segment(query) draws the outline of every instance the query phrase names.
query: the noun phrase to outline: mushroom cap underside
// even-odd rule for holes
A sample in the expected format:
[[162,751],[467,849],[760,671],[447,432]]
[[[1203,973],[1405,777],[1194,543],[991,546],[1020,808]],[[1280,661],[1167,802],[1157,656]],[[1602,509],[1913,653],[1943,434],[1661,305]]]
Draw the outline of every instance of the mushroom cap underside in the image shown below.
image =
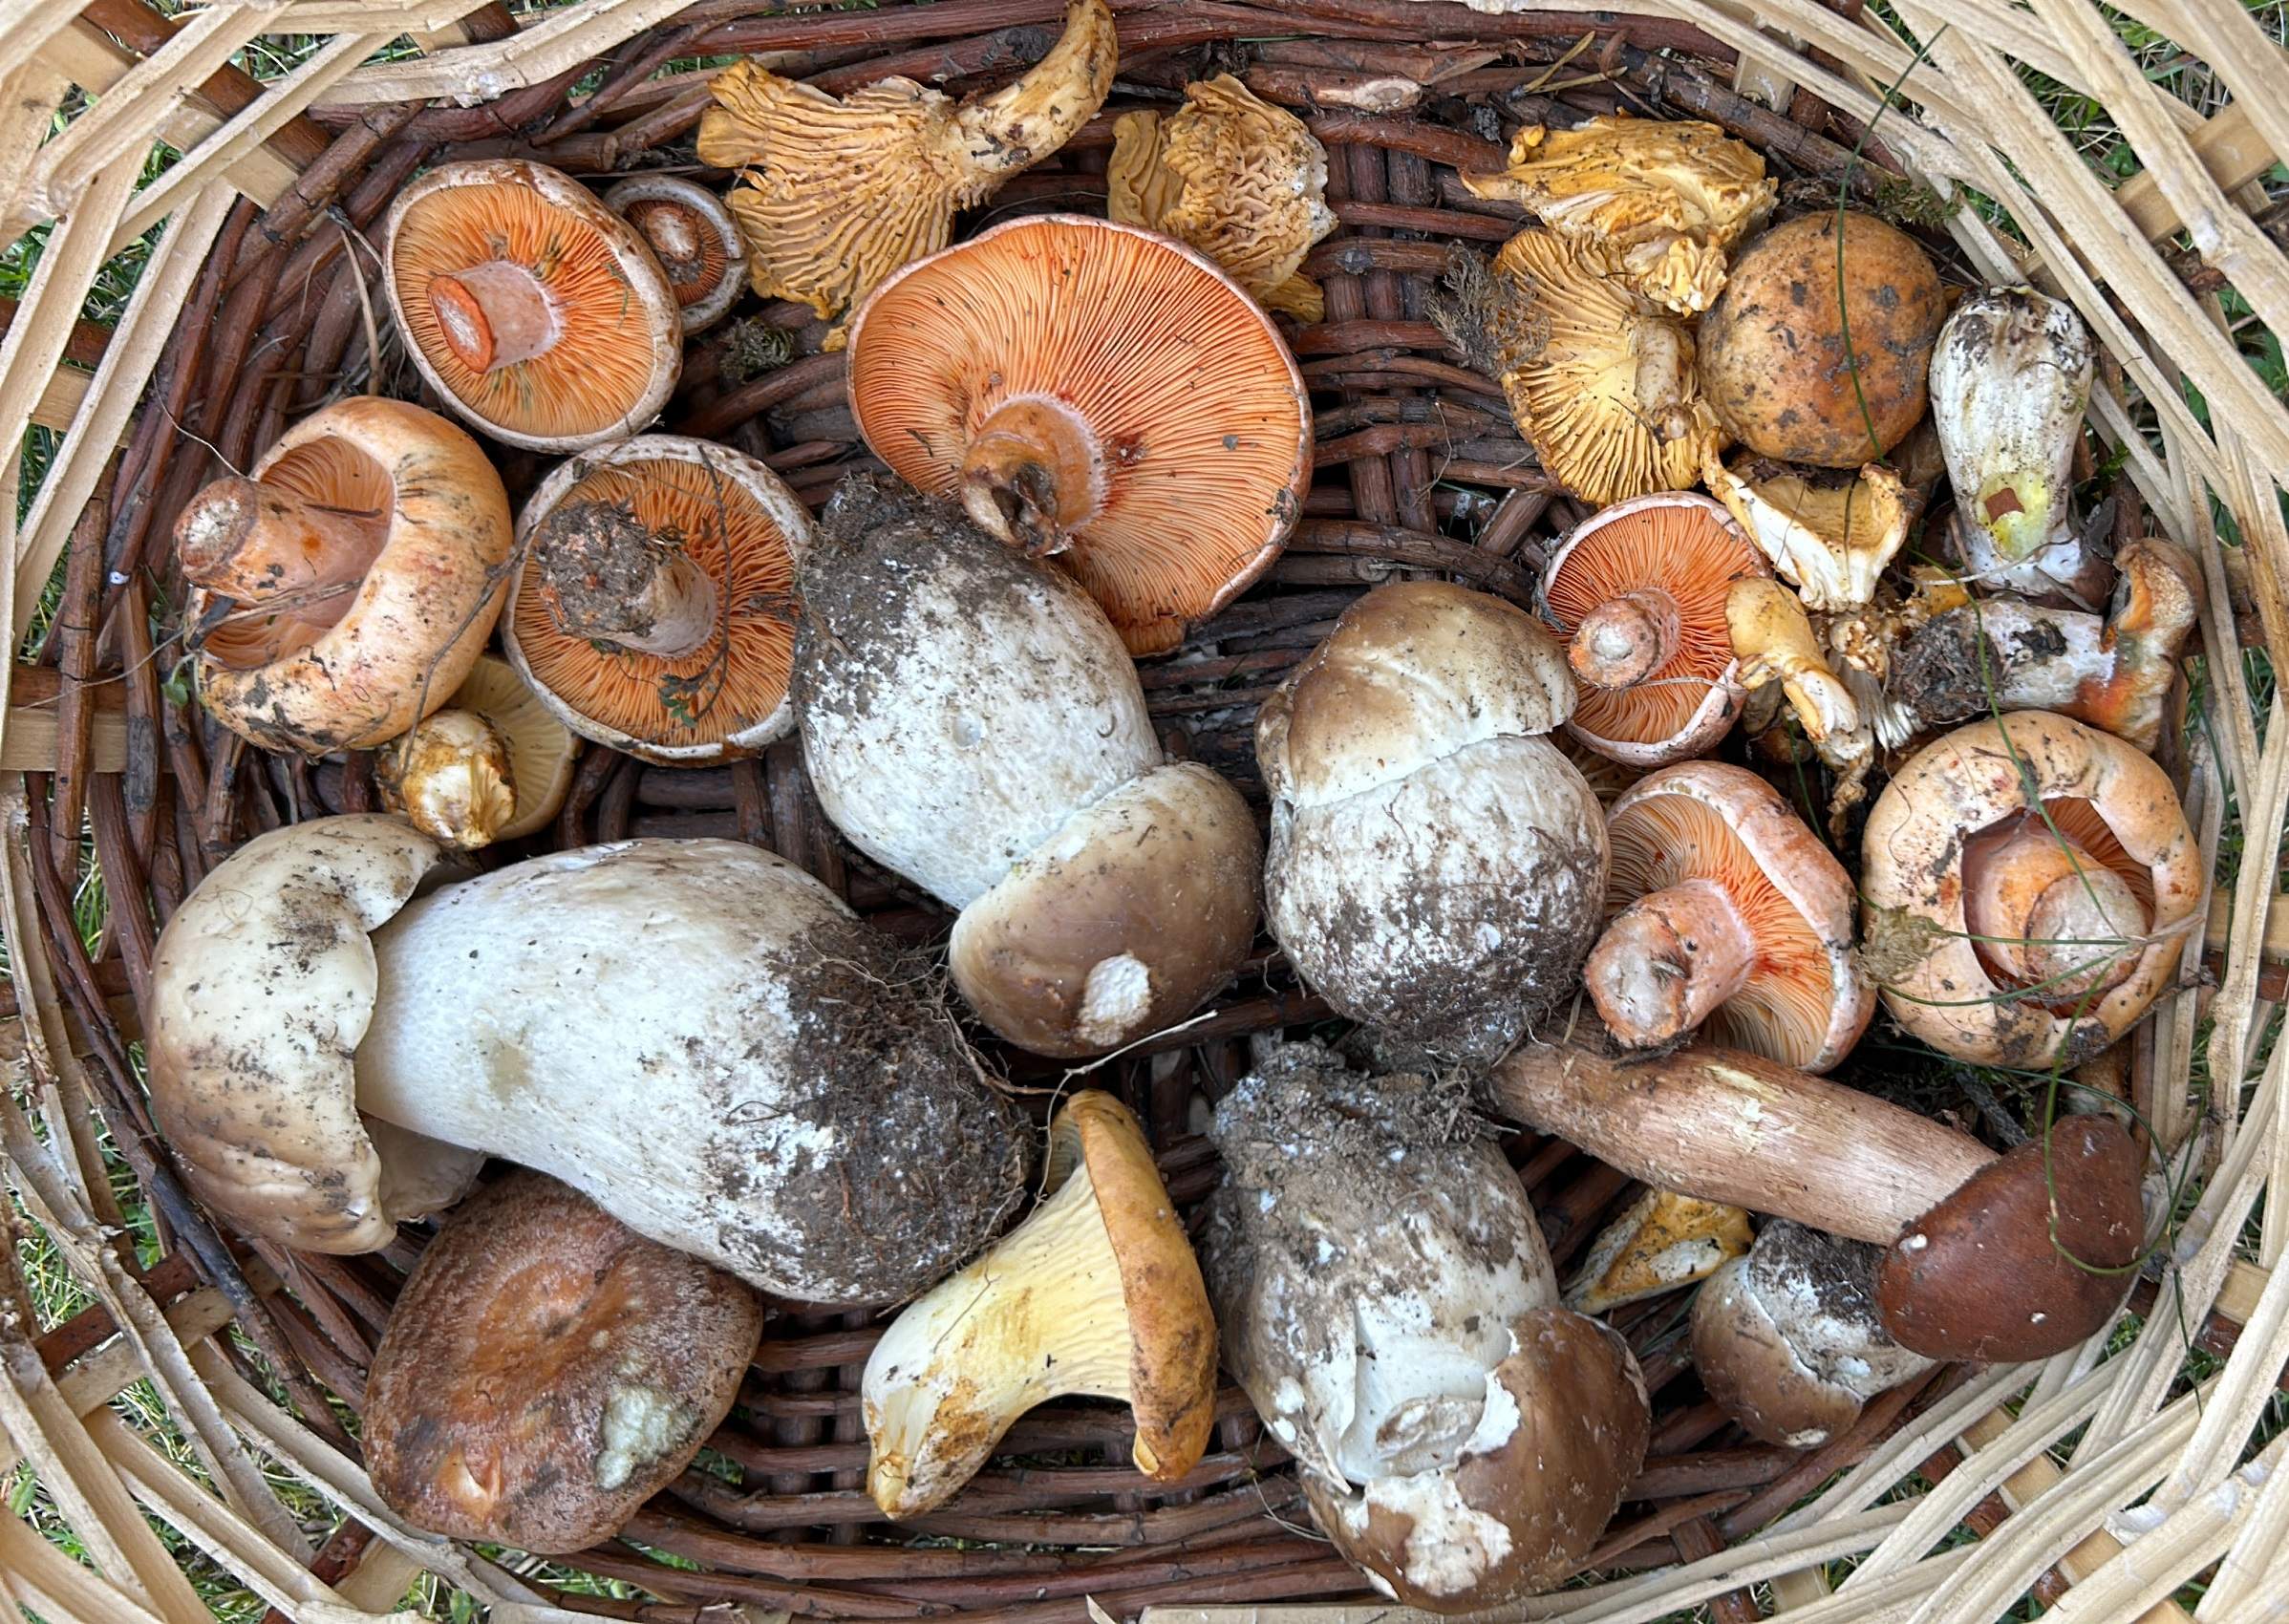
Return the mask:
[[670,175],[635,175],[617,182],[604,193],[603,203],[633,225],[660,263],[677,305],[681,330],[686,339],[710,326],[729,311],[746,287],[747,257],[744,242],[726,203],[715,192],[684,177]]
[[1732,468],[1712,458],[1704,480],[1786,581],[1799,589],[1806,608],[1817,611],[1841,611],[1867,606],[1884,570],[1904,543],[1922,502],[1893,471],[1879,463],[1865,463],[1855,476],[1842,482],[1814,479],[1800,471],[1751,459]]

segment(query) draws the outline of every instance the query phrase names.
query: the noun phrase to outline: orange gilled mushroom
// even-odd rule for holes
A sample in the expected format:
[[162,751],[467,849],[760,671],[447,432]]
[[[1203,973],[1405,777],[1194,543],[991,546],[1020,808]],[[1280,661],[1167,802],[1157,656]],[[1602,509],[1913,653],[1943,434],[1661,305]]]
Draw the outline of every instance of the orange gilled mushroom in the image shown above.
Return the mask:
[[959,501],[980,528],[1031,554],[1054,554],[1105,610],[1132,653],[1161,652],[1257,578],[1276,555],[1297,517],[1312,470],[1311,413],[1299,371],[1270,319],[1212,261],[1152,231],[1080,216],[1046,215],[1016,220],[897,272],[870,296],[850,321],[850,399],[863,436],[897,475],[928,494]]
[[497,440],[538,450],[576,450],[631,434],[655,417],[680,374],[682,320],[667,274],[638,231],[570,177],[542,165],[508,159],[451,162],[432,170],[399,195],[389,215],[385,277],[391,303],[417,369],[456,413]]
[[686,338],[717,322],[729,311],[746,287],[747,252],[737,224],[722,198],[680,175],[636,175],[612,185],[602,201],[636,228],[660,263],[677,304],[682,331]]
[[1669,492],[1632,498],[1599,511],[1570,534],[1552,556],[1543,582],[1544,614],[1570,640],[1569,662],[1584,687],[1568,729],[1588,747],[1630,766],[1656,766],[1701,753],[1715,744],[1735,720],[1744,697],[1725,620],[1726,592],[1736,579],[1768,577],[1768,566],[1722,506],[1698,493]]
[[648,435],[565,462],[542,482],[519,520],[519,538],[527,550],[503,619],[505,649],[520,673],[565,724],[578,734],[661,765],[695,765],[751,755],[792,729],[787,698],[795,622],[794,561],[810,537],[809,514],[767,467],[725,447],[677,437]]

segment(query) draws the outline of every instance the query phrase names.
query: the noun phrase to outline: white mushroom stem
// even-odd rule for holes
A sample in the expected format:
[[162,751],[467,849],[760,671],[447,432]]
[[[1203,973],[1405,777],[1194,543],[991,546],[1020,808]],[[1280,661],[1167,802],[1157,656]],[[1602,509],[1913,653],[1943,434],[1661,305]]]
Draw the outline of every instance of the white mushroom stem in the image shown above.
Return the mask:
[[1103,506],[1106,493],[1105,452],[1094,429],[1078,411],[1050,395],[1020,395],[1008,400],[988,416],[969,443],[960,481],[961,501],[973,521],[991,535],[1034,556],[1059,552],[1071,545],[1073,533],[1095,518]]
[[234,475],[203,486],[177,523],[177,557],[187,581],[243,604],[265,604],[283,599],[310,612],[304,616],[329,625],[346,605],[336,600],[329,612],[318,607],[364,576],[387,533],[388,513],[353,513],[303,502],[286,490]]
[[1740,660],[1739,680],[1750,690],[1777,678],[1809,739],[1828,760],[1832,740],[1846,740],[1865,726],[1859,707],[1845,683],[1829,668],[1801,603],[1785,586],[1765,577],[1736,580],[1728,589],[1726,611],[1730,639]]
[[470,710],[448,708],[431,715],[376,758],[376,776],[385,804],[404,812],[415,826],[432,837],[468,850],[489,845],[515,816],[517,801],[509,744],[481,716]]
[[2013,986],[2037,990],[2044,1003],[2071,1002],[2105,992],[2128,979],[2137,967],[2150,927],[2147,911],[2124,879],[2077,844],[2033,816],[1999,829],[1983,831],[1967,841],[1962,857],[1966,925],[1981,955]]
[[1676,653],[1680,636],[1679,612],[1674,596],[1657,587],[1628,591],[1587,611],[1577,627],[1569,649],[1569,665],[1582,681],[1606,689],[1625,689],[1639,683],[1663,668]]
[[1639,898],[1615,916],[1591,953],[1584,972],[1589,990],[1609,1029],[1622,1043],[1642,1047],[1662,1043],[1697,1027],[1743,987],[1756,961],[1757,945],[1730,892],[1713,880],[1696,877]]
[[432,277],[426,292],[444,341],[459,360],[476,372],[488,373],[533,358],[551,350],[561,334],[561,319],[555,298],[532,270],[517,263],[495,260]]
[[567,504],[553,511],[534,538],[533,552],[543,589],[560,627],[568,634],[671,660],[686,658],[705,646],[716,630],[719,603],[717,585],[683,547],[656,535],[627,507],[585,501]]

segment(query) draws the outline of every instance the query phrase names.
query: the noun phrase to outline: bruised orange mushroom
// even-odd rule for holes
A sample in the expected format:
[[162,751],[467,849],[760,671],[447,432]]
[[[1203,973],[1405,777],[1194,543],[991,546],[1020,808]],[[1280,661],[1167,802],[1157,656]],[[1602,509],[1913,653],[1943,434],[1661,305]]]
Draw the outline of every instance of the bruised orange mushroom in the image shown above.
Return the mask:
[[1769,576],[1767,566],[1722,506],[1698,493],[1669,492],[1637,497],[1602,509],[1567,537],[1551,560],[1544,580],[1544,615],[1569,639],[1569,662],[1583,686],[1569,730],[1588,747],[1626,764],[1648,768],[1701,753],[1716,743],[1735,719],[1744,697],[1724,613],[1728,588],[1737,578]]
[[739,229],[724,201],[694,181],[672,175],[638,175],[617,183],[604,194],[604,203],[637,230],[662,267],[678,308],[682,331],[687,338],[725,316],[746,287],[747,253]]
[[568,176],[542,165],[508,160],[456,161],[432,170],[400,195],[389,217],[385,279],[394,311],[420,374],[459,415],[500,441],[539,450],[575,450],[632,433],[656,417],[680,373],[682,319],[666,273],[637,230]]
[[959,501],[981,528],[1033,555],[1054,554],[1099,602],[1133,653],[1160,652],[1257,578],[1277,554],[1295,520],[1312,473],[1310,410],[1299,372],[1268,315],[1210,260],[1179,243],[1135,227],[1080,216],[1049,215],[1015,220],[895,273],[866,301],[850,323],[850,400],[863,436],[897,475],[927,493]]
[[794,552],[809,543],[809,514],[767,467],[725,447],[678,437],[650,435],[561,464],[539,487],[519,521],[519,540],[527,549],[503,618],[505,650],[521,674],[575,733],[661,765],[701,764],[754,754],[793,727],[787,694],[794,633]]

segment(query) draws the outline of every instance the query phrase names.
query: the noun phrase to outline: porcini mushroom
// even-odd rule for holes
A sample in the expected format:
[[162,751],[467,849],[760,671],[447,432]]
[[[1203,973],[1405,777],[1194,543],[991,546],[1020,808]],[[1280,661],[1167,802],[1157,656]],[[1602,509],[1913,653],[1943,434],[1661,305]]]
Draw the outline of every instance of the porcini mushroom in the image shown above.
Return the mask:
[[313,754],[378,745],[445,704],[481,652],[501,609],[501,567],[512,545],[507,501],[501,480],[474,439],[447,420],[407,402],[360,395],[340,401],[296,423],[244,477],[232,476],[204,486],[177,520],[176,559],[191,589],[185,605],[201,701],[217,719],[260,748]]
[[[503,1154],[563,1179],[638,1232],[788,1298],[827,1304],[890,1301],[923,1288],[983,1243],[1020,1197],[1027,1142],[1020,1117],[991,1089],[923,977],[814,878],[776,857],[735,841],[636,841],[554,853],[409,900],[441,849],[396,819],[364,815],[315,820],[261,835],[217,866],[167,922],[154,962],[148,1041],[152,1108],[198,1194],[243,1231],[308,1250],[375,1250],[396,1234],[387,1152],[475,1169],[481,1152]],[[366,1114],[409,1132],[382,1142],[365,1131]]]
[[614,184],[604,194],[603,203],[635,227],[661,266],[677,305],[681,331],[687,339],[726,316],[746,287],[746,247],[728,207],[716,193],[679,175],[634,175]]
[[457,1539],[503,1544],[542,1555],[575,1552],[617,1533],[645,1500],[677,1477],[730,1409],[763,1326],[762,1303],[734,1276],[635,1234],[575,1190],[534,1172],[517,1170],[460,1206],[447,1219],[399,1291],[369,1375],[361,1415],[366,1467],[382,1501],[414,1526]]
[[752,60],[734,63],[712,80],[713,103],[700,118],[696,149],[701,162],[739,172],[728,201],[750,250],[750,277],[759,295],[802,301],[826,320],[860,303],[889,272],[947,246],[956,213],[983,203],[1011,176],[1055,153],[1095,114],[1111,87],[1116,54],[1115,20],[1103,0],[1068,0],[1063,35],[1034,68],[997,92],[959,101],[903,76],[882,79],[840,99],[814,87],[779,76]]
[[1629,499],[1601,510],[1570,532],[1551,555],[1543,579],[1544,612],[1569,642],[1568,659],[1582,687],[1568,731],[1591,749],[1631,765],[1648,768],[1701,753],[1721,739],[1737,717],[1745,695],[1725,624],[1727,590],[1734,581],[1769,573],[1738,526],[1717,503],[1695,493],[1666,492]]
[[1273,804],[1265,878],[1267,922],[1299,973],[1341,1013],[1449,1055],[1490,1057],[1573,994],[1603,900],[1607,858],[1603,822],[1589,785],[1547,737],[1572,710],[1574,687],[1560,648],[1534,618],[1502,600],[1440,582],[1411,582],[1380,587],[1349,606],[1328,637],[1294,669],[1258,713],[1255,754]]
[[645,435],[569,459],[545,478],[520,515],[518,535],[525,550],[503,620],[504,649],[514,666],[554,715],[577,734],[662,765],[694,765],[756,754],[795,725],[787,693],[796,608],[793,598],[795,561],[810,536],[809,513],[770,468],[727,447],[680,437]]
[[2051,1357],[2105,1328],[2127,1293],[2143,1237],[2140,1152],[2126,1131],[2108,1117],[2069,1116],[2000,1157],[1969,1136],[1916,1113],[1743,1052],[1702,1047],[1619,1064],[1576,1042],[1567,1046],[1521,1045],[1493,1068],[1490,1096],[1503,1114],[1564,1139],[1631,1177],[1887,1248],[1876,1277],[1881,1326],[1895,1342],[1932,1358],[2010,1362]]
[[1747,769],[1710,760],[1671,766],[1648,776],[1617,800],[1607,817],[1611,865],[1606,904],[1613,916],[1584,967],[1585,983],[1610,1033],[1625,1046],[1664,1044],[1698,1027],[1716,1039],[1810,1072],[1825,1072],[1845,1058],[1874,1013],[1874,991],[1858,967],[1854,947],[1855,892],[1850,875],[1765,780]]
[[1936,271],[1914,239],[1872,214],[1826,209],[1772,226],[1734,257],[1724,288],[1698,328],[1701,388],[1724,427],[1757,455],[1821,467],[1854,468],[1880,458],[1906,438],[1925,412],[1927,370],[1946,306]]
[[1903,1028],[1945,1054],[1978,1063],[2041,1069],[2079,1063],[2106,1048],[2140,1019],[2176,972],[2186,930],[2197,923],[2205,879],[2198,846],[2165,773],[2129,744],[2062,716],[2026,710],[1959,728],[1924,748],[1901,767],[1872,808],[1864,839],[1863,892],[1870,918],[1871,950],[1888,1008]]
[[1299,514],[1312,471],[1311,414],[1300,374],[1270,317],[1205,255],[1151,232],[1086,217],[1050,214],[1013,220],[889,277],[851,319],[850,403],[866,443],[903,479],[927,494],[958,501],[981,529],[1033,555],[1053,554],[1096,599],[1134,653],[1163,652],[1256,579],[1275,557]]
[[385,806],[405,813],[417,828],[448,844],[473,848],[531,834],[555,816],[568,792],[581,745],[504,660],[488,653],[480,657],[447,706],[380,751],[374,769]]
[[1878,463],[1867,463],[1848,481],[1817,481],[1799,472],[1753,459],[1733,470],[1712,457],[1704,470],[1704,481],[1767,558],[1782,578],[1798,588],[1805,609],[1818,612],[1850,611],[1870,604],[1884,569],[1898,551],[1920,506],[1896,474]]
[[1457,1079],[1357,1074],[1316,1045],[1279,1045],[1217,1105],[1212,1134],[1227,1171],[1210,1203],[1203,1250],[1230,1370],[1277,1441],[1295,1456],[1312,1512],[1339,1550],[1381,1592],[1404,1603],[1448,1613],[1490,1606],[1552,1586],[1573,1570],[1601,1534],[1643,1461],[1650,1426],[1644,1381],[1625,1342],[1608,1328],[1560,1306],[1547,1249],[1522,1185],[1472,1114],[1467,1087]]
[[1186,107],[1171,115],[1144,111],[1124,113],[1115,121],[1115,145],[1107,172],[1107,214],[1114,221],[1165,232],[1208,254],[1265,308],[1308,323],[1324,319],[1324,294],[1298,269],[1311,246],[1336,229],[1339,222],[1324,201],[1328,155],[1300,118],[1257,97],[1228,73],[1185,85]]
[[1163,1482],[1181,1479],[1198,1463],[1209,1440],[1216,1391],[1216,1327],[1197,1261],[1135,1117],[1111,1095],[1085,1089],[1065,1101],[1052,1121],[1042,1205],[980,1257],[906,1308],[878,1341],[866,1363],[860,1392],[870,1449],[867,1489],[875,1504],[893,1520],[924,1514],[946,1502],[976,1472],[1018,1415],[1057,1396],[1079,1393],[1125,1402],[1136,1426],[1130,1456],[1141,1473]]
[[1753,1237],[1746,1210],[1731,1205],[1708,1202],[1670,1190],[1648,1188],[1596,1236],[1565,1293],[1566,1306],[1583,1314],[1598,1314],[1701,1281],[1749,1250]]
[[657,415],[680,375],[682,320],[666,274],[638,231],[570,177],[544,165],[503,159],[451,161],[429,171],[399,193],[388,216],[383,277],[393,310],[419,374],[454,412],[496,440],[536,450],[573,451],[638,432]]
[[950,957],[956,987],[995,1032],[1038,1054],[1101,1054],[1183,1018],[1227,981],[1247,952],[1256,927],[1260,836],[1238,792],[1204,766],[1165,763],[1131,660],[1110,623],[1072,579],[969,525],[959,510],[860,475],[839,488],[802,566],[802,615],[794,663],[806,764],[826,813],[857,848],[959,909]]
[[1618,254],[1619,273],[1639,292],[1679,314],[1704,311],[1724,284],[1727,253],[1765,220],[1777,197],[1777,183],[1766,177],[1761,154],[1707,122],[1597,117],[1572,130],[1553,132],[1536,123],[1517,131],[1504,171],[1464,174],[1461,182],[1476,196],[1523,203],[1548,226],[1576,241]]

